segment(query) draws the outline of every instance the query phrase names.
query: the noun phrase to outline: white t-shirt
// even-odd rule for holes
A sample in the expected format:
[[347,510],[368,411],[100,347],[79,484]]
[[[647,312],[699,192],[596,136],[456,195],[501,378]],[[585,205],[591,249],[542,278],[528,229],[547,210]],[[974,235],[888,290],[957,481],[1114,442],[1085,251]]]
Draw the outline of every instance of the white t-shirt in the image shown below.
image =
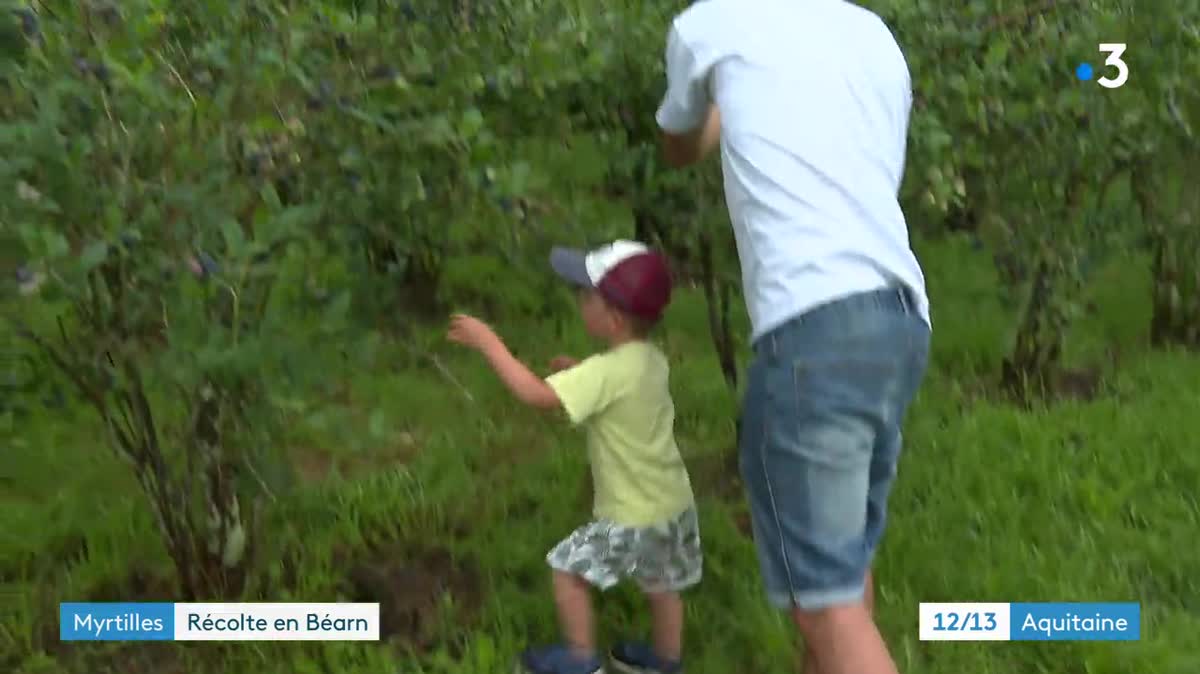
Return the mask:
[[754,340],[812,307],[853,294],[901,282],[913,289],[921,316],[929,323],[929,305],[922,270],[910,247],[907,224],[897,198],[904,168],[912,89],[907,63],[890,30],[876,14],[842,0],[700,0],[676,17],[669,31],[666,58],[668,89],[656,116],[661,129],[679,134],[700,125],[711,101],[721,113],[721,151],[726,197],[742,268],[744,290]]

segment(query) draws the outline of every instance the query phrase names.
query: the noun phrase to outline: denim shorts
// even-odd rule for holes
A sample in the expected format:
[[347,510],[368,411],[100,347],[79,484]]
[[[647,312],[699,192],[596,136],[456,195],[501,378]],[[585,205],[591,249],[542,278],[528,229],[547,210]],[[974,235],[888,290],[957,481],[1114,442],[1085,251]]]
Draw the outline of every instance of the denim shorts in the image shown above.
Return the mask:
[[930,330],[908,289],[890,288],[855,295],[814,308],[758,339],[754,346],[755,356],[749,368],[739,441],[740,468],[749,499],[752,527],[769,600],[780,609],[814,610],[863,599],[865,577],[884,530],[889,490],[894,479],[902,443],[901,427],[907,410],[923,378],[929,360]]

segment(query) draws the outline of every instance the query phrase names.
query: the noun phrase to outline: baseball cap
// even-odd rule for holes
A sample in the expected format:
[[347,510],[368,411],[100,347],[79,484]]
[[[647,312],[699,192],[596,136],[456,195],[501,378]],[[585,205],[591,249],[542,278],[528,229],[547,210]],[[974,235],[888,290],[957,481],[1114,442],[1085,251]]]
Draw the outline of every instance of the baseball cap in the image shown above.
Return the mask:
[[550,254],[550,264],[557,274],[569,282],[579,287],[596,290],[609,302],[632,315],[647,321],[658,321],[669,302],[672,289],[672,282],[665,258],[642,243],[628,240],[618,240],[591,251],[555,246]]

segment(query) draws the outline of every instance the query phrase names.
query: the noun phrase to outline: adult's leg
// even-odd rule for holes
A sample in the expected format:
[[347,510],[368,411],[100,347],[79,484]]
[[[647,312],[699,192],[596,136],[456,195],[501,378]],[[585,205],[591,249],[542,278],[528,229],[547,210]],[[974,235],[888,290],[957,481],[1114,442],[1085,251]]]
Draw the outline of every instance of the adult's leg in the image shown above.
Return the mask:
[[[882,433],[877,437],[871,462],[870,481],[867,503],[866,544],[873,557],[882,536],[886,520],[888,499],[902,446],[902,435],[897,422],[892,431]],[[873,573],[869,568],[864,579],[863,602],[873,621],[875,612],[875,591]],[[814,649],[807,649],[804,674],[820,674],[821,670],[817,662]],[[914,392],[924,369],[924,358],[921,357],[914,374],[918,379],[905,388]],[[896,415],[902,419],[907,412],[907,400]]]
[[749,376],[741,457],[764,578],[772,603],[791,612],[821,674],[892,674],[897,670],[873,621],[866,599],[869,567],[879,533],[870,528],[883,522],[868,511],[879,504],[878,475],[884,475],[888,484],[894,473],[894,456],[886,459],[878,454],[880,438],[890,436],[902,418],[924,364],[928,330],[897,291],[887,291],[856,296],[821,308],[761,341]]
[[[872,618],[874,620],[874,585],[872,572],[868,570],[864,584],[864,593],[863,602]],[[821,670],[815,656],[815,650],[811,648],[806,648],[803,669],[803,674],[821,674]]]
[[[885,434],[877,440],[871,464],[870,483],[867,505],[866,543],[872,553],[876,549],[883,531],[886,515],[886,505],[901,445],[899,432],[892,434]],[[873,575],[869,568],[864,581],[863,604],[874,621],[875,597]],[[814,649],[806,649],[804,670],[804,674],[821,674],[821,670],[817,662]]]

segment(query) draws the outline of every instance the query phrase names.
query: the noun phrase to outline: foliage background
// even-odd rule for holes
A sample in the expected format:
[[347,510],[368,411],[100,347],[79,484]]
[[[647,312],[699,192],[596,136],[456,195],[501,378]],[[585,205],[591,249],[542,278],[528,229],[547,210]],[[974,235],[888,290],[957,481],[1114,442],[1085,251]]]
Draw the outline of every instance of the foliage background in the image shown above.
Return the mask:
[[[189,2],[9,2],[0,21],[0,266],[12,280],[3,290],[5,387],[0,394],[0,598],[0,666],[20,672],[178,671],[503,672],[525,642],[555,637],[541,552],[588,512],[587,480],[576,436],[512,404],[481,363],[444,345],[441,322],[456,308],[485,316],[530,363],[588,349],[566,294],[544,270],[548,247],[635,235],[670,251],[684,287],[661,338],[674,360],[680,435],[702,493],[709,579],[688,608],[693,672],[783,671],[795,656],[787,624],[761,605],[732,454],[740,365],[747,358],[739,279],[715,162],[683,173],[659,165],[652,114],[662,92],[662,41],[675,5],[636,2]],[[1197,667],[1198,464],[1192,446],[1200,298],[1195,73],[1200,72],[1200,4],[1172,2],[865,2],[892,26],[908,57],[916,96],[903,201],[929,281],[937,326],[934,370],[914,414],[881,570],[881,620],[904,672],[1194,672]],[[58,601],[137,599],[381,600],[387,644],[74,645],[57,641]],[[1134,644],[927,644],[914,639],[917,601],[1142,601],[1144,640]],[[1101,64],[1098,42],[1127,42],[1130,82],[1113,91],[1073,78],[1079,61]],[[647,628],[637,597],[622,590],[602,602],[606,636]]]

